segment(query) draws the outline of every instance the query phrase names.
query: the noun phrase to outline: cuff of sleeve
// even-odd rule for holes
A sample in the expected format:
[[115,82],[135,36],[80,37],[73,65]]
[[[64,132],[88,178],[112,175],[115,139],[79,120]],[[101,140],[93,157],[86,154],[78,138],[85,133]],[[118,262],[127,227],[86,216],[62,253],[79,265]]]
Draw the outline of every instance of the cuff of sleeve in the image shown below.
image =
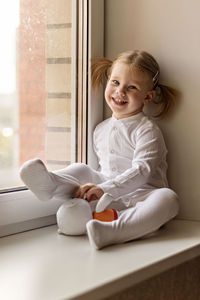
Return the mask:
[[109,194],[114,198],[118,198],[118,194],[116,190],[117,189],[117,185],[111,180],[105,182],[104,183],[98,184],[98,188],[99,187],[105,192],[103,193],[107,193]]

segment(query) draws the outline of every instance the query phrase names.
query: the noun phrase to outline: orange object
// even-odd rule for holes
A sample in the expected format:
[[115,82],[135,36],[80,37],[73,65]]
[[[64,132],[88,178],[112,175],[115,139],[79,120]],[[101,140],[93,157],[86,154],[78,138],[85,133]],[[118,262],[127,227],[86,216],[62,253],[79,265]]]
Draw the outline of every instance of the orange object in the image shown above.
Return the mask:
[[107,209],[102,212],[98,213],[97,212],[93,212],[93,219],[94,219],[104,222],[111,222],[119,218],[118,217],[116,210],[112,209]]

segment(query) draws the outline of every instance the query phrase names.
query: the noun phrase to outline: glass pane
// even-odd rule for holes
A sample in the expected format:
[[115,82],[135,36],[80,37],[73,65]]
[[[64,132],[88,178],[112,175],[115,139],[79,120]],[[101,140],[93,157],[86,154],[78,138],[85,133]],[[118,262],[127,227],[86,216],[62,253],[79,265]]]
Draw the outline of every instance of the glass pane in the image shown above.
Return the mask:
[[29,0],[8,0],[0,3],[0,28],[1,42],[0,53],[2,60],[0,71],[0,189],[14,188],[23,185],[18,176],[19,167],[24,161],[36,157],[41,158],[51,170],[62,168],[75,161],[75,104],[71,96],[71,81],[72,66],[71,62],[72,30],[72,0],[39,0],[35,1]]

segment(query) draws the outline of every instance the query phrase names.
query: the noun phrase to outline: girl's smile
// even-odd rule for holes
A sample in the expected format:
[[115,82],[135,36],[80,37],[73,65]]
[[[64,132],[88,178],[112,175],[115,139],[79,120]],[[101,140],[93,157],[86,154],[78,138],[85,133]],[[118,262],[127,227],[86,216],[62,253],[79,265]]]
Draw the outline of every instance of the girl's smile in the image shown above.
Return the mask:
[[125,118],[136,114],[139,112],[141,112],[144,104],[149,102],[153,97],[155,92],[152,89],[152,79],[148,75],[137,68],[131,66],[125,63],[117,62],[114,66],[112,70],[111,75],[108,80],[105,92],[105,98],[107,103],[111,109],[114,116],[118,119]]
[[112,99],[113,103],[117,105],[122,106],[128,103],[128,101],[127,100],[123,100],[112,97]]

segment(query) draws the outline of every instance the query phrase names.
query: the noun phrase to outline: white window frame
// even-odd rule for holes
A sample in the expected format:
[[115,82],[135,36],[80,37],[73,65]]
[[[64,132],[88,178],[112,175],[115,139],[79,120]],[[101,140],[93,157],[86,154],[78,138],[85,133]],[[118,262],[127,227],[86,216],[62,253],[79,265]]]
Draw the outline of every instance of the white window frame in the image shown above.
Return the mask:
[[[23,188],[18,190],[14,189],[11,191],[6,191],[0,194],[0,237],[12,234],[45,226],[51,225],[56,223],[56,212],[63,201],[51,201],[44,202],[40,201],[28,190]],[[90,77],[90,65],[91,57],[103,56],[104,52],[104,0],[88,0],[89,10],[88,47],[89,53],[88,52],[89,79]],[[94,94],[89,83],[87,92],[88,96],[88,116],[87,133],[88,137],[87,142],[87,163],[94,168],[96,167],[96,159],[92,147],[92,133],[96,124],[103,120],[103,95],[102,90]],[[73,5],[73,15],[76,15],[76,1],[72,1]],[[74,83],[73,90],[72,97],[76,97],[76,89]],[[73,79],[75,77],[75,68],[72,72]],[[77,58],[73,56],[72,60],[74,63]],[[76,53],[75,48],[72,52]],[[76,43],[72,43],[76,46]],[[72,65],[76,66],[75,63]]]
[[[98,57],[104,57],[104,0],[90,0],[89,3],[89,47],[89,66],[88,70],[89,74],[89,79],[91,76],[91,72],[90,74],[91,66],[91,58]],[[93,131],[97,124],[103,121],[104,101],[104,97],[103,88],[99,89],[98,91],[94,91],[89,83],[88,88],[88,130],[87,134],[88,138],[87,145],[87,161],[88,165],[95,169],[97,168],[97,158],[93,150]]]

